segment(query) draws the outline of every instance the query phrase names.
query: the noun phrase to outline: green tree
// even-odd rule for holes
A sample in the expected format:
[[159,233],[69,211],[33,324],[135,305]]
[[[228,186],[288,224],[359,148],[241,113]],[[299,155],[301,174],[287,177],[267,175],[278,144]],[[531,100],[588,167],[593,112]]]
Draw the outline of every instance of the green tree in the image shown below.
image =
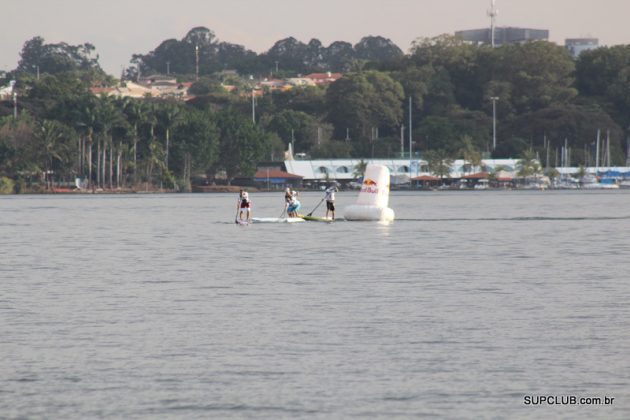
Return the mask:
[[[127,124],[124,118],[121,110],[113,99],[108,97],[99,97],[98,104],[96,110],[98,125],[100,133],[99,140],[97,147],[97,155],[98,163],[97,165],[100,169],[100,176],[96,177],[101,181],[99,185],[102,187],[108,186],[111,190],[113,188],[114,170],[114,155],[117,154],[116,145],[112,135],[115,128]],[[108,151],[109,153],[109,162],[108,159]],[[119,148],[121,143],[118,143]]]
[[55,44],[46,44],[42,37],[37,36],[27,41],[24,45],[20,55],[20,60],[18,66],[18,70],[22,72],[33,73],[37,72],[54,74],[71,71],[94,69],[98,70],[102,72],[98,63],[98,55],[94,56],[95,48],[92,44],[86,43],[79,45],[71,45],[63,42]]
[[306,113],[317,118],[321,118],[325,117],[327,112],[326,96],[326,89],[315,86],[303,86],[301,87],[295,87],[285,92],[275,92],[272,94],[274,103],[278,112],[285,110],[289,110]]
[[584,97],[590,98],[612,113],[617,121],[624,127],[630,126],[630,117],[626,111],[630,106],[630,45],[621,45],[610,47],[603,47],[583,52],[579,57],[576,64],[576,85]]
[[321,145],[317,145],[312,148],[310,152],[311,159],[326,159],[324,158],[346,159],[351,158],[352,154],[352,146],[348,142],[340,141],[324,141]]
[[0,176],[0,194],[12,194],[14,191],[15,184],[13,180],[9,178],[4,176]]
[[68,147],[64,140],[66,133],[64,133],[65,129],[61,123],[51,120],[44,120],[38,124],[34,133],[39,145],[39,149],[41,157],[41,166],[44,170],[44,176],[47,189],[52,189],[53,178],[52,177],[55,160],[61,165],[66,163]]
[[409,59],[417,68],[424,68],[426,73],[429,68],[432,73],[427,94],[432,98],[426,102],[431,106],[425,111],[431,114],[439,113],[441,109],[446,109],[449,105],[457,103],[466,108],[478,109],[482,84],[478,82],[480,77],[479,54],[485,47],[477,47],[466,43],[458,37],[444,34],[433,38],[418,38],[412,44]]
[[522,44],[508,44],[493,50],[494,64],[488,73],[488,83],[499,81],[509,83],[511,96],[511,106],[518,112],[525,112],[537,110],[555,104],[565,104],[574,98],[577,92],[573,86],[574,81],[575,63],[564,48],[550,42],[539,41]]
[[366,36],[361,39],[354,47],[357,59],[376,62],[383,62],[399,60],[403,57],[403,51],[389,39],[379,36]]
[[158,122],[164,131],[165,139],[165,164],[166,170],[169,170],[169,160],[170,138],[171,130],[179,124],[182,116],[181,109],[176,103],[164,102],[157,109],[157,114]]
[[610,116],[600,108],[595,106],[581,106],[580,105],[554,105],[534,112],[522,114],[503,125],[503,129],[498,132],[500,140],[498,151],[504,155],[520,155],[527,149],[532,148],[542,154],[546,153],[543,149],[543,144],[545,137],[552,148],[559,148],[565,145],[565,138],[572,151],[572,160],[580,164],[589,165],[589,161],[594,164],[595,144],[598,129],[602,131],[602,139],[609,130],[610,138],[611,161],[616,165],[622,165],[625,161],[625,154],[623,149],[624,137],[623,129],[616,124]]
[[482,160],[481,154],[474,144],[472,139],[469,135],[465,135],[460,138],[461,147],[460,148],[459,153],[463,158],[465,162],[464,167],[464,172],[472,171],[475,167],[476,168],[480,167]]
[[79,78],[72,74],[64,73],[56,75],[45,74],[38,80],[33,79],[23,84],[29,86],[22,89],[27,92],[21,99],[23,108],[28,110],[33,115],[41,118],[67,120],[69,112],[74,103],[87,96],[87,87]]
[[[93,188],[93,175],[92,171],[93,165],[93,147],[95,131],[98,129],[99,124],[97,106],[97,101],[94,97],[89,97],[77,106],[74,115],[75,122],[85,139],[85,144],[83,148],[85,151],[83,157],[87,163],[87,169],[88,189]],[[83,168],[80,167],[81,175],[84,175]]]
[[449,156],[446,151],[442,150],[432,150],[424,153],[424,159],[426,159],[429,172],[442,179],[447,178],[450,174],[451,168],[453,161]]
[[365,173],[367,166],[367,162],[366,162],[361,159],[354,167],[353,170],[353,175],[355,179],[363,177]]
[[41,169],[38,165],[42,163],[39,158],[41,151],[35,137],[36,123],[28,113],[23,113],[16,120],[12,117],[5,117],[0,120],[0,173],[15,178],[21,173],[27,176],[39,173]]
[[136,185],[138,180],[137,176],[138,174],[138,144],[140,140],[140,128],[145,124],[147,116],[147,107],[143,101],[129,98],[124,100],[122,105],[122,109],[131,128],[132,149],[133,167],[133,184]]
[[191,110],[183,114],[181,123],[176,126],[173,131],[173,137],[175,141],[173,148],[173,154],[175,158],[174,167],[179,170],[182,181],[182,186],[184,191],[191,191],[191,178],[196,171],[204,172],[205,173],[209,172],[218,159],[218,154],[219,138],[220,134],[215,122],[209,115],[200,111]]
[[319,122],[317,119],[310,115],[300,111],[285,110],[273,115],[266,125],[267,130],[275,132],[283,141],[285,145],[293,142],[294,153],[300,151],[308,153],[313,146],[317,145],[318,135],[318,127],[327,125]]
[[254,175],[256,168],[256,164],[259,160],[263,160],[269,155],[270,147],[270,136],[262,131],[258,126],[254,125],[250,119],[245,116],[224,112],[217,115],[217,124],[220,133],[219,156],[219,160],[218,164],[219,168],[225,170],[229,185],[236,176],[250,176]]
[[372,134],[374,129],[379,129],[383,136],[393,135],[397,133],[402,119],[402,103],[404,95],[401,85],[386,74],[373,71],[347,75],[330,86],[327,92],[328,119],[334,126],[334,137],[338,139],[344,138],[348,132],[359,153],[367,153],[371,148]]

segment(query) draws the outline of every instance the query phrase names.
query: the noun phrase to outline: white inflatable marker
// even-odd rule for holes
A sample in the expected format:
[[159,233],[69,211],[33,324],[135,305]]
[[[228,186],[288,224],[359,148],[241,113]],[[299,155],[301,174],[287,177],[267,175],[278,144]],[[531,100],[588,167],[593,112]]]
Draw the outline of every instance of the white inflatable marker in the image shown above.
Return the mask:
[[344,209],[344,218],[347,220],[360,220],[389,222],[394,220],[395,216],[393,210],[388,207],[390,186],[390,175],[389,170],[386,166],[370,164],[366,168],[363,182],[356,204],[349,206]]

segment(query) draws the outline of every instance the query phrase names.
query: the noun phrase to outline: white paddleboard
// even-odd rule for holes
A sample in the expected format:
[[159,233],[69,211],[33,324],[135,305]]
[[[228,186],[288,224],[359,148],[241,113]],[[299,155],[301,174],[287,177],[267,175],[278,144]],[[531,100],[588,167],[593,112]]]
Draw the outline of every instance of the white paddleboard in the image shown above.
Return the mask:
[[295,217],[283,218],[268,217],[266,218],[257,218],[256,217],[252,218],[252,223],[287,223],[304,222],[304,219]]

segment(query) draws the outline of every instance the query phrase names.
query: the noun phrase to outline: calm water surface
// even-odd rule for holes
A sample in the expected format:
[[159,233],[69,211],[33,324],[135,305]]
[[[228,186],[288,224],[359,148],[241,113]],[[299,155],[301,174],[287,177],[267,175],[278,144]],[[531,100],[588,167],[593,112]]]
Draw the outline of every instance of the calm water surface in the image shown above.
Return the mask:
[[[630,192],[481,192],[394,192],[390,200],[398,219],[391,225],[364,222],[234,225],[236,194],[94,196],[22,196],[0,198],[0,418],[365,418],[630,418]],[[525,406],[524,396],[615,397],[610,406]],[[277,218],[282,210],[283,194],[253,193],[255,216]],[[302,200],[307,213],[320,201],[321,193],[305,193]],[[338,208],[353,203],[357,193],[339,193]]]

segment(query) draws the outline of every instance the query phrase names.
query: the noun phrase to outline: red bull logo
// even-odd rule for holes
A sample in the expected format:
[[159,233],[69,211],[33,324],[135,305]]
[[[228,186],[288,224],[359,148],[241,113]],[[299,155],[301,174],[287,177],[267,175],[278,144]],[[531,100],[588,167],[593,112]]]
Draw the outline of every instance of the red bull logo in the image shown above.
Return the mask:
[[367,178],[363,181],[362,189],[361,187],[361,192],[371,193],[376,194],[378,193],[377,182],[371,179]]

